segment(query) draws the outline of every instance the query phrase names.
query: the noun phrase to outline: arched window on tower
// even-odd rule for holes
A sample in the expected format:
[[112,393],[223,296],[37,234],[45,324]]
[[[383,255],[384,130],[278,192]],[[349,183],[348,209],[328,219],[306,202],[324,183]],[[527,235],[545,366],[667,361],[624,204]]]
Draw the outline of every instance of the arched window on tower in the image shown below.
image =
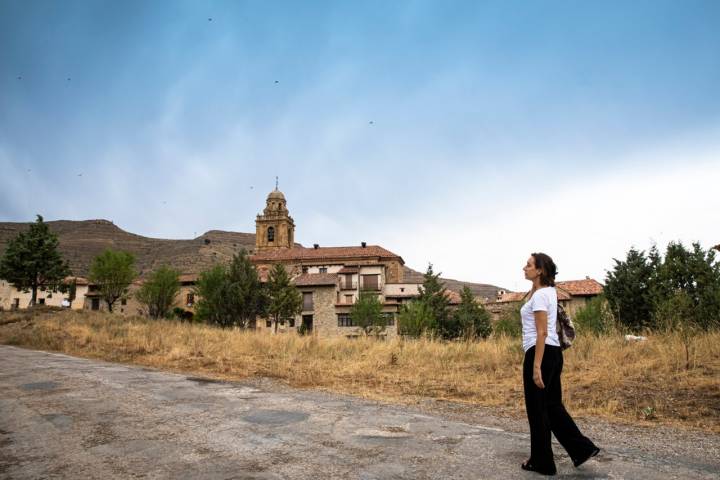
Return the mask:
[[268,228],[267,233],[267,238],[268,242],[274,242],[275,230],[272,226]]

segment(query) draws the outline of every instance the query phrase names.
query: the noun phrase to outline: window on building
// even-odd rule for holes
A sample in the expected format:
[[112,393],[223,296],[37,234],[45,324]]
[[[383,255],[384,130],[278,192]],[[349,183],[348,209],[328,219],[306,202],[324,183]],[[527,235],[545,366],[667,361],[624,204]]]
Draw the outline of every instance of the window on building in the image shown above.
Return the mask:
[[353,302],[353,295],[351,294],[349,295],[345,295],[345,303],[350,304],[354,303]]
[[303,292],[303,310],[306,311],[312,311],[314,306],[313,303],[313,296],[312,292]]
[[344,288],[348,289],[352,289],[353,287],[353,275],[351,274],[345,274],[344,279]]
[[319,273],[327,273],[327,267],[320,267],[319,269]]
[[338,326],[341,327],[350,327],[354,326],[352,319],[349,313],[342,313],[337,315],[338,317]]
[[14,310],[15,310],[19,309],[19,305],[20,299],[18,298],[14,298],[12,304],[11,308]]
[[308,273],[308,268],[307,266],[303,266],[302,269],[302,273]]
[[194,305],[194,293],[188,293],[186,296],[186,303],[188,307],[190,307]]
[[126,306],[127,304],[127,300],[126,298],[122,298],[121,300],[121,304],[122,306]]
[[272,242],[274,241],[275,231],[274,227],[268,227],[267,234],[267,238],[268,242]]
[[271,328],[272,324],[271,320],[266,320],[266,326],[267,328]]
[[312,331],[313,327],[313,315],[302,315],[302,324],[305,328],[308,333]]
[[38,298],[38,303],[42,305],[46,304],[45,303],[45,298],[40,298],[39,300]]
[[291,318],[287,320],[290,328],[295,327],[295,319],[293,318]]
[[96,311],[100,309],[100,299],[98,298],[92,298],[91,301],[91,310],[92,310]]
[[362,275],[362,279],[363,283],[362,288],[366,290],[375,290],[375,291],[379,290],[379,275],[375,274],[369,275]]
[[385,312],[381,314],[383,315],[382,316],[385,320],[387,326],[394,326],[395,324],[395,314],[391,312]]
[[48,293],[46,298],[52,298],[52,293]]

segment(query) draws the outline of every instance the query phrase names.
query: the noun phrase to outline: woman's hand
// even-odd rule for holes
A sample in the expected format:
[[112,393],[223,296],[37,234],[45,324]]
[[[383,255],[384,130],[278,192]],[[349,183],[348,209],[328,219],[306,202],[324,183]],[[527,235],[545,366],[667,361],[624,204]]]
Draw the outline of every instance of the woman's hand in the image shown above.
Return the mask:
[[542,375],[540,367],[534,367],[533,372],[533,380],[535,384],[538,388],[543,389],[545,388],[545,386],[542,379]]

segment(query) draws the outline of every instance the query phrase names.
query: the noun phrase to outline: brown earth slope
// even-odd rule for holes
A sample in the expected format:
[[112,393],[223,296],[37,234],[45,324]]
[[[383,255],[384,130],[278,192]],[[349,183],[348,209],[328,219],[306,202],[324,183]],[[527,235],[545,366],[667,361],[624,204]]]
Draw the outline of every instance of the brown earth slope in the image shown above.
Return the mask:
[[[164,264],[170,265],[184,273],[198,273],[207,269],[217,262],[228,262],[242,247],[251,252],[255,246],[255,234],[214,230],[209,231],[194,239],[180,240],[150,238],[126,232],[109,221],[100,219],[96,220],[74,221],[63,220],[46,222],[52,231],[58,235],[61,253],[68,261],[74,275],[87,276],[92,259],[107,248],[128,251],[135,255],[137,271],[142,275]],[[443,279],[447,288],[459,292],[466,284],[476,296],[494,298],[499,287],[492,285],[465,282],[449,279]],[[7,242],[28,227],[30,223],[0,222],[0,253],[4,252]],[[423,274],[405,266],[405,281],[422,283]]]

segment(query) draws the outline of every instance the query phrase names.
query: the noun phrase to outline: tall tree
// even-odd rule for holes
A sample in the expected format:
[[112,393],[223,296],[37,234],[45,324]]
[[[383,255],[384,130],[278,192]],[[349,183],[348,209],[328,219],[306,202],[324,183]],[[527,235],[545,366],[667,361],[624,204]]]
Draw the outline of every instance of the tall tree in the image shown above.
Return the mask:
[[277,333],[278,325],[279,320],[295,316],[302,311],[302,295],[291,282],[288,274],[285,268],[282,264],[275,264],[270,272],[267,284],[267,291],[268,299],[267,312],[274,324],[274,332]]
[[354,325],[358,327],[366,335],[374,334],[379,335],[387,326],[387,320],[382,314],[382,304],[379,299],[377,293],[370,291],[361,291],[358,299],[352,306],[350,312],[350,316]]
[[628,252],[625,261],[614,259],[615,265],[613,269],[607,273],[604,291],[612,312],[618,322],[625,326],[636,329],[652,326],[653,294],[651,283],[653,268],[648,262],[643,251],[638,251],[633,247]]
[[448,332],[446,336],[450,338],[462,337],[467,339],[486,338],[491,334],[492,330],[490,315],[481,304],[477,302],[471,290],[465,285],[461,292],[461,301],[457,308],[452,315],[452,331]]
[[425,305],[434,319],[434,324],[436,324],[441,332],[446,328],[450,317],[450,301],[447,295],[446,289],[439,278],[441,274],[434,274],[432,264],[429,264],[426,272],[424,275],[423,285],[419,289],[419,295],[417,300]]
[[253,324],[257,316],[262,314],[266,308],[267,298],[264,288],[260,281],[256,268],[251,262],[245,249],[242,249],[239,254],[235,254],[228,270],[228,274],[234,295],[232,301],[234,312],[238,320],[238,325],[243,328],[247,328]]
[[41,215],[37,215],[36,222],[31,224],[28,231],[21,232],[9,242],[0,263],[0,277],[6,280],[18,289],[32,292],[30,305],[35,305],[37,300],[37,290],[54,289],[59,288],[64,278],[70,274],[70,269],[58,250],[58,236],[51,231]]
[[202,321],[224,327],[232,326],[234,322],[234,316],[227,300],[231,295],[226,267],[222,265],[216,265],[210,269],[201,273],[195,287],[195,294],[199,297],[195,306],[196,318]]
[[95,257],[90,267],[89,280],[93,283],[97,285],[101,296],[107,304],[109,312],[112,312],[113,306],[119,298],[127,295],[129,287],[136,276],[134,265],[134,256],[129,252],[107,249],[101,254]]
[[666,317],[668,310],[677,310],[676,306],[686,304],[690,307],[685,309],[684,322],[688,322],[705,329],[720,326],[720,263],[715,260],[715,253],[712,249],[706,252],[701,247],[699,243],[693,243],[692,251],[688,249],[680,242],[670,242],[667,247],[664,260],[657,268],[655,290],[664,294],[654,296],[654,310],[657,316],[661,311]]
[[155,319],[159,318],[163,318],[167,316],[180,290],[179,272],[166,265],[163,265],[149,275],[137,293],[135,298],[146,307],[148,315]]

